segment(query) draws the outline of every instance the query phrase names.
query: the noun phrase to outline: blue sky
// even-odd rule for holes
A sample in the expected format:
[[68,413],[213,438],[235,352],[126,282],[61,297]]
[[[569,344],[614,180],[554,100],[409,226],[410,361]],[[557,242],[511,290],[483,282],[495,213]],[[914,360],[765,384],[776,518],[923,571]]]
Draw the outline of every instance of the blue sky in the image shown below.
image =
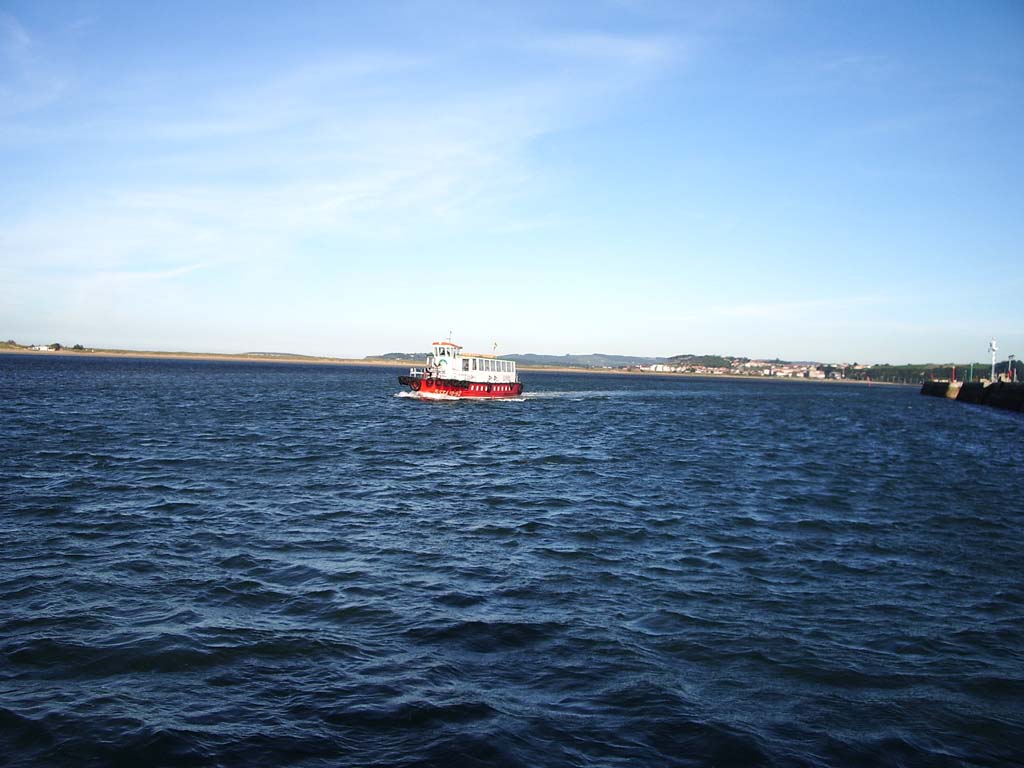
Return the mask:
[[830,361],[916,362],[985,359],[988,339],[996,335],[1002,351],[1024,357],[1024,5],[1018,2],[691,3],[618,0],[604,3],[44,3],[0,2],[0,336],[24,342],[194,351],[282,351],[345,356],[419,350],[449,332],[468,347],[508,352],[645,354],[713,353]]

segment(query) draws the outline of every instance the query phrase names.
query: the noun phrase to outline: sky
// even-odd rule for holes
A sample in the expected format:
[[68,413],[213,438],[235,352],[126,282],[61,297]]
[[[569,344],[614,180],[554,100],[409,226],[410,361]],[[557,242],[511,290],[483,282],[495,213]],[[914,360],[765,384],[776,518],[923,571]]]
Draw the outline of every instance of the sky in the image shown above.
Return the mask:
[[447,335],[471,349],[516,353],[715,354],[830,362],[931,362],[985,360],[993,335],[1002,354],[1024,355],[1024,4],[1018,2],[705,2],[618,0],[573,3],[343,2],[0,2],[0,339],[94,347],[222,352],[271,351],[349,357],[420,351]]

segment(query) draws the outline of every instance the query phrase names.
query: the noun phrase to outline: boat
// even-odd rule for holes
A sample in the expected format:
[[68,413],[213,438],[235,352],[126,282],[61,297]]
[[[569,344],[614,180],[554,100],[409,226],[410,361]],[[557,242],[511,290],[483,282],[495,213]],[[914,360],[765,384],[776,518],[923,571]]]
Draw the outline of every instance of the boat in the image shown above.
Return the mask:
[[421,368],[412,367],[408,375],[399,376],[399,383],[409,387],[412,392],[421,397],[438,399],[465,398],[512,398],[520,396],[523,391],[523,385],[518,379],[515,361],[504,360],[494,355],[462,353],[464,348],[450,341],[433,342],[432,352],[428,357],[426,366]]

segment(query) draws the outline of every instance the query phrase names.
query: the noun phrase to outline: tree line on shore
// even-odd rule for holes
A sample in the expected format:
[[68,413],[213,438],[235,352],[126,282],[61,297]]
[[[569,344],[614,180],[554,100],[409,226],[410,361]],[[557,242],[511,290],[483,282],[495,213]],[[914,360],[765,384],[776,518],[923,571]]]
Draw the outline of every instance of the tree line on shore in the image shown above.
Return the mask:
[[[867,367],[846,367],[826,366],[822,367],[828,375],[832,369],[842,371],[844,378],[855,380],[890,381],[897,382],[917,383],[929,380],[950,380],[954,378],[964,381],[988,378],[991,373],[991,363],[976,362],[964,364],[909,364],[902,365],[878,364]],[[1012,361],[1012,369],[1009,361],[1004,360],[995,364],[996,375],[1004,374],[1012,370],[1016,381],[1024,379],[1024,362],[1017,360]]]

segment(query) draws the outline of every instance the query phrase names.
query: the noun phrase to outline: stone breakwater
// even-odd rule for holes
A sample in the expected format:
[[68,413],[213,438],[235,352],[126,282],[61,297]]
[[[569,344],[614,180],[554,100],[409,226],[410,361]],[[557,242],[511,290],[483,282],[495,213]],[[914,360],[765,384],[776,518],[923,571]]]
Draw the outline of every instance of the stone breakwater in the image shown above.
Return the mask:
[[1019,412],[1024,411],[1024,383],[997,382],[993,383],[972,382],[927,381],[922,384],[921,394],[939,397],[944,397],[971,404],[986,405]]

